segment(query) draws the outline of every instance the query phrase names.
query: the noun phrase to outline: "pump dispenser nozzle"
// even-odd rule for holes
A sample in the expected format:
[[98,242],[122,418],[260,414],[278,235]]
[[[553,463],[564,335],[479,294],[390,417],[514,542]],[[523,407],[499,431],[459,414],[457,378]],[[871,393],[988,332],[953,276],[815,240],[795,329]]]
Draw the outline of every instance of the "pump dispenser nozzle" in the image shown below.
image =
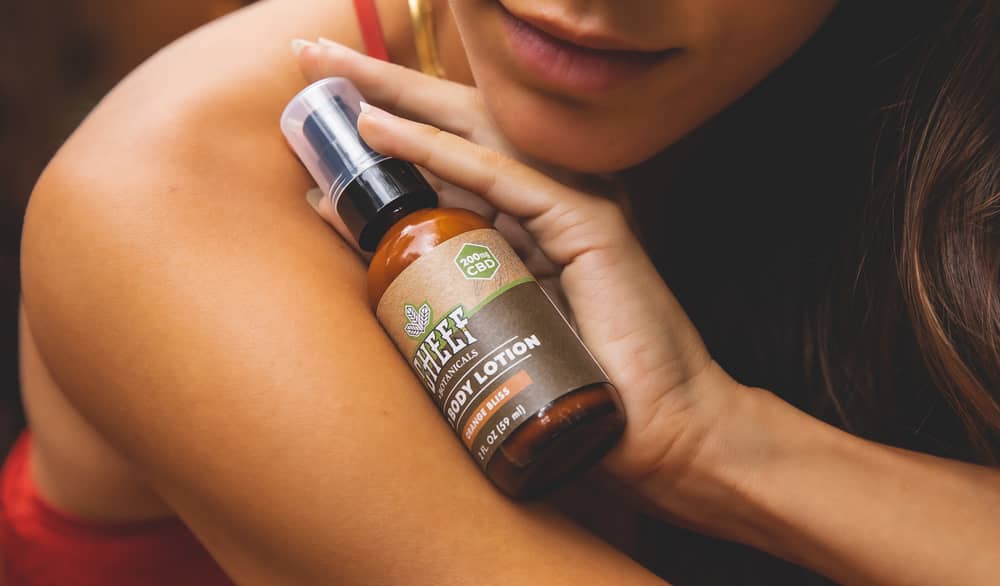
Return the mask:
[[372,150],[359,136],[357,128],[361,97],[356,88],[345,78],[328,78],[314,83],[295,96],[282,114],[281,127],[289,143],[327,197],[331,197],[334,208],[350,230],[363,250],[373,251],[386,230],[402,216],[412,211],[437,206],[437,195],[412,164],[385,156]]

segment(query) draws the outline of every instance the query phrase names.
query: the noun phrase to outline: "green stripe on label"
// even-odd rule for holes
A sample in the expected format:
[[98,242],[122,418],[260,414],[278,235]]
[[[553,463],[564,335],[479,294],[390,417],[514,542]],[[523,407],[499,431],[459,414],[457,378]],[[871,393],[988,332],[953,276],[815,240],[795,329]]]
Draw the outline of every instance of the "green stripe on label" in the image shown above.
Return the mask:
[[511,282],[486,297],[465,314],[470,317],[473,315],[494,299],[516,286],[535,281],[535,279],[531,277],[526,277]]

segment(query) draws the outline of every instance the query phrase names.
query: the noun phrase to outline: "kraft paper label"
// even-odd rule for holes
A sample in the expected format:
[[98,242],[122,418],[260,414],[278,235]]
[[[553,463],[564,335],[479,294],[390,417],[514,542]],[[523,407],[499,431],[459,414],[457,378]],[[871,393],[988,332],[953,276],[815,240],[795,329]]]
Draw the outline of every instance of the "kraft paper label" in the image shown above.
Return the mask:
[[377,317],[456,433],[478,463],[485,469],[497,448],[524,423],[550,403],[569,392],[588,385],[607,382],[607,376],[502,236],[493,229],[478,229],[447,240],[406,268],[385,292],[376,309]]

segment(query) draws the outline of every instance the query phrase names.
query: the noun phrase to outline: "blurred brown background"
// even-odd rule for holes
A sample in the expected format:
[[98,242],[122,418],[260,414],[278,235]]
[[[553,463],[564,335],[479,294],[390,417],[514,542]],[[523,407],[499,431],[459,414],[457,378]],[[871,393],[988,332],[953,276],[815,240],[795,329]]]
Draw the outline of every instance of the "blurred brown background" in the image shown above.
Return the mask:
[[23,421],[18,397],[17,362],[18,252],[23,212],[35,180],[65,138],[108,90],[121,78],[159,48],[201,24],[236,9],[253,0],[0,0],[0,456],[5,452]]

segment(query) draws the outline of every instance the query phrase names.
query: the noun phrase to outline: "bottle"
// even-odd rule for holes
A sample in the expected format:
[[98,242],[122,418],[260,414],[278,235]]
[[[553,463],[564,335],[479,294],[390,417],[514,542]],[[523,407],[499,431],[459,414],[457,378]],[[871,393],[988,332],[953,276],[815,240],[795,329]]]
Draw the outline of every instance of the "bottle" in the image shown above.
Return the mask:
[[318,81],[298,94],[283,112],[281,126],[287,139],[364,252],[374,252],[368,271],[368,293],[375,315],[475,461],[496,486],[515,499],[538,496],[572,474],[584,470],[606,453],[624,431],[625,417],[619,397],[599,365],[508,244],[486,218],[465,209],[437,208],[437,195],[412,164],[376,153],[359,137],[356,126],[362,97],[350,82],[339,77]]

